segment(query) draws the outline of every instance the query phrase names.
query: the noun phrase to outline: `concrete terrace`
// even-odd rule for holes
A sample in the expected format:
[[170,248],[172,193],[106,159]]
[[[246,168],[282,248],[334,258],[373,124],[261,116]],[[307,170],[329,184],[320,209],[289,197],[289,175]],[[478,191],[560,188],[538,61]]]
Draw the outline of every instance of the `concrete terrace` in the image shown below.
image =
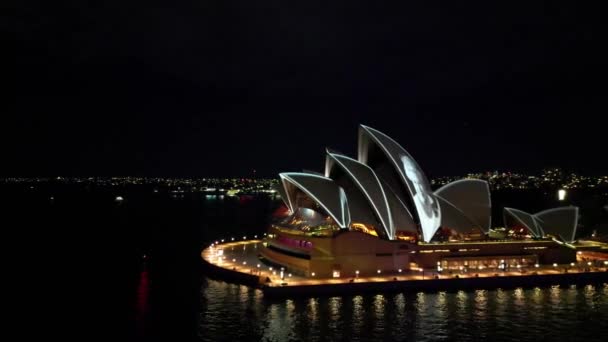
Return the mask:
[[278,267],[266,264],[258,258],[259,249],[263,248],[262,241],[257,239],[213,244],[203,250],[201,255],[205,263],[229,278],[243,281],[248,284],[260,287],[266,291],[273,291],[273,288],[291,288],[311,292],[315,287],[324,288],[337,286],[341,288],[354,286],[360,288],[367,284],[370,288],[374,288],[383,283],[391,283],[393,287],[403,285],[407,287],[426,288],[433,289],[443,286],[450,287],[459,284],[505,284],[505,288],[510,284],[525,284],[534,285],[537,280],[551,280],[558,284],[560,279],[575,283],[577,279],[589,279],[588,274],[599,276],[594,278],[602,281],[608,278],[608,261],[604,260],[587,261],[564,265],[541,265],[526,269],[518,269],[507,271],[498,271],[494,269],[461,271],[450,274],[446,272],[438,273],[434,270],[427,270],[383,272],[372,275],[343,275],[339,278],[327,278],[305,277],[290,273],[290,269],[285,269],[281,279],[281,271]]

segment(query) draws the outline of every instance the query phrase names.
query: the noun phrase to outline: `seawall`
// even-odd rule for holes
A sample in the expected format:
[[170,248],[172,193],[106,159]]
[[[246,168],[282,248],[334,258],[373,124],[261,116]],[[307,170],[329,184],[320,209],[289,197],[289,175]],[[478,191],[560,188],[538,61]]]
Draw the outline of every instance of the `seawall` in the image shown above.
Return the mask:
[[504,276],[492,277],[478,277],[414,280],[403,280],[379,282],[355,282],[332,284],[281,286],[262,286],[264,294],[270,296],[316,295],[326,295],[399,292],[407,291],[412,292],[423,291],[427,292],[469,290],[544,286],[563,285],[577,285],[596,284],[608,282],[608,272],[587,272],[585,273],[574,273],[539,275]]

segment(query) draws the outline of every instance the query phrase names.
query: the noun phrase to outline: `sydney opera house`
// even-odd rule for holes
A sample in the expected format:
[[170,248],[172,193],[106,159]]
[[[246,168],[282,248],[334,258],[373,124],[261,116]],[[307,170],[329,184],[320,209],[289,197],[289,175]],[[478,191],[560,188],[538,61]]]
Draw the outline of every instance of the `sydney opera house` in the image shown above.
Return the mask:
[[276,215],[265,240],[261,255],[268,262],[286,267],[291,271],[302,275],[325,277],[341,277],[412,270],[429,270],[436,271],[523,268],[533,267],[539,264],[568,263],[576,260],[576,253],[571,244],[575,239],[578,216],[578,207],[562,207],[531,214],[513,208],[503,208],[504,227],[492,229],[491,200],[488,182],[482,180],[466,179],[453,182],[433,191],[427,178],[418,164],[406,150],[390,137],[372,128],[361,125],[359,129],[357,159],[327,149],[324,174],[309,171],[281,173],[278,190],[285,204],[284,210]]

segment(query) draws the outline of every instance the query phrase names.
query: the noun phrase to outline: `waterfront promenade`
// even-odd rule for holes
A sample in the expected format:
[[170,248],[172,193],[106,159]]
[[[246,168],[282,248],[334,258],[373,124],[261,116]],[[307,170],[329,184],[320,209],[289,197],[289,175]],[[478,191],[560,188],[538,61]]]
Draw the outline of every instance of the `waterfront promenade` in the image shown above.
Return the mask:
[[503,284],[507,287],[511,284],[519,286],[523,284],[535,285],[535,283],[549,281],[558,284],[562,280],[569,282],[580,280],[597,279],[601,281],[608,276],[608,261],[587,261],[564,265],[543,265],[506,271],[491,269],[445,272],[437,272],[433,270],[414,270],[400,272],[396,270],[392,272],[383,271],[373,275],[353,275],[336,278],[318,278],[314,276],[305,277],[290,273],[290,270],[266,264],[259,259],[259,249],[263,247],[261,241],[256,239],[214,244],[203,250],[201,254],[203,260],[212,268],[231,280],[240,281],[273,292],[272,288],[284,288],[288,287],[309,292],[316,287],[325,292],[329,288],[337,286],[341,288],[357,288],[362,289],[364,284],[371,288],[386,288],[386,286],[377,286],[383,283],[392,283],[390,287],[419,288],[427,287],[433,289],[444,287],[451,288],[458,285],[469,286],[477,284],[493,286]]

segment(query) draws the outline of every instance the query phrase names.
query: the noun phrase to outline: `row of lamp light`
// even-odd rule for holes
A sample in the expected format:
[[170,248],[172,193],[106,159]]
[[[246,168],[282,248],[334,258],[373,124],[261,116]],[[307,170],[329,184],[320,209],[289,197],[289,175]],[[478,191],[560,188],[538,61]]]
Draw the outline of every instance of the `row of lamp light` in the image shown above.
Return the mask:
[[[214,245],[218,245],[221,243],[225,243],[223,242],[228,241],[228,239],[220,239],[222,240],[217,240],[209,246],[212,247],[216,246]],[[231,242],[235,241],[235,237],[232,237],[229,239]],[[257,234],[253,236],[253,239],[258,239],[258,235]],[[247,240],[247,236],[246,235],[242,237],[242,240]],[[265,236],[267,236],[267,233],[262,234]]]

